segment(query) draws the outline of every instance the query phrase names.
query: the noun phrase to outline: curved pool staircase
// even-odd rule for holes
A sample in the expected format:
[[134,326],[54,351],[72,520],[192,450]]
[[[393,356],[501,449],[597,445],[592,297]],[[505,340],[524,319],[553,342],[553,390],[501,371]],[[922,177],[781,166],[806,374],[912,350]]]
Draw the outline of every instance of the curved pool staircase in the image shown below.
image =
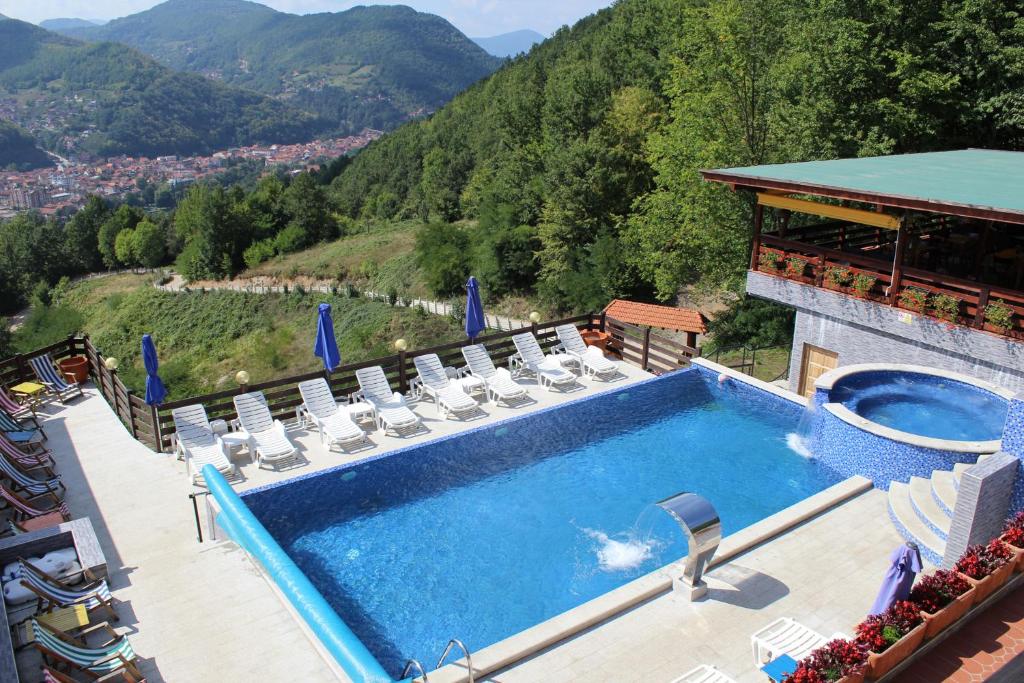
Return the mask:
[[[954,466],[953,470],[934,470],[930,479],[912,477],[909,483],[891,482],[888,493],[889,516],[900,534],[907,540],[917,543],[923,558],[937,566],[941,566],[962,474],[973,464],[961,463]],[[984,454],[978,457],[979,462],[990,456]]]

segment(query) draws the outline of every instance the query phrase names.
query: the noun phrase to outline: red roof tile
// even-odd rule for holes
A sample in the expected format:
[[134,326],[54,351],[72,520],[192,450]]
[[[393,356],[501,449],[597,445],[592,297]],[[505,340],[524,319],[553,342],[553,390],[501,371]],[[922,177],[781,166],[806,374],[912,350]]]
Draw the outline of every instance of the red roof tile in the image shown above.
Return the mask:
[[626,300],[615,299],[603,311],[610,317],[629,324],[704,334],[706,333],[706,318],[698,310],[635,302]]

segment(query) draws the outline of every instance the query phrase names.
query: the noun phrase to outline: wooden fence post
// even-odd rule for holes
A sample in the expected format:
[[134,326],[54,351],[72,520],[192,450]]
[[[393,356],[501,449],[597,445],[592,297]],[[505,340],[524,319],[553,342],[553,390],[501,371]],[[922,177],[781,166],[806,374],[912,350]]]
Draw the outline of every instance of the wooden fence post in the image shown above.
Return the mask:
[[137,430],[135,424],[135,407],[132,401],[133,391],[126,388],[126,393],[128,408],[128,420],[129,424],[128,426],[133,438],[138,439]]
[[974,326],[980,329],[984,329],[985,310],[988,304],[990,296],[990,289],[988,286],[984,286],[979,290],[979,295],[974,323]]
[[162,432],[159,417],[158,407],[155,405],[151,405],[151,415],[155,444],[155,449],[157,453],[163,453]]
[[27,378],[28,374],[27,364],[23,353],[17,353],[15,358],[18,369],[18,376],[17,378],[18,382],[23,381]]
[[404,395],[408,389],[406,366],[406,352],[404,349],[399,351],[398,355],[399,369],[399,392]]
[[607,316],[606,312],[602,311],[600,318],[600,324],[599,329],[602,333],[606,331],[606,322]]
[[118,410],[118,394],[116,385],[117,381],[116,369],[110,369],[109,371],[112,400],[112,405],[116,416],[120,419],[120,414]]
[[642,370],[647,371],[648,369],[649,350],[650,342],[651,329],[649,326],[645,328],[642,355],[641,366]]

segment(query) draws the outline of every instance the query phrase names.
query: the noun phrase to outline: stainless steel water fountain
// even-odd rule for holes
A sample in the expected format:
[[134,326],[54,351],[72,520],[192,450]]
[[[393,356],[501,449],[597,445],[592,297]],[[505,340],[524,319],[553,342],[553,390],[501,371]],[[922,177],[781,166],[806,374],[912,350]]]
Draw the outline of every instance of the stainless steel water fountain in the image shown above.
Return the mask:
[[687,536],[689,552],[685,561],[682,576],[674,579],[673,584],[674,590],[687,594],[691,601],[703,598],[708,592],[707,584],[702,579],[704,571],[717,549],[721,540],[721,523],[717,512],[710,501],[695,493],[683,492],[656,503],[676,520]]

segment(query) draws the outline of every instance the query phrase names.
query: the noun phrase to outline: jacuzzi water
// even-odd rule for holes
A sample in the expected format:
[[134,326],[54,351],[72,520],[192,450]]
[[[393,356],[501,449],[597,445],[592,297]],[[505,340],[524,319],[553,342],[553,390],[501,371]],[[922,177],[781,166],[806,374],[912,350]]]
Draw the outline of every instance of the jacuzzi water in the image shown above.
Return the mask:
[[922,436],[951,440],[982,441],[1000,439],[1008,411],[1008,402],[998,395],[967,383],[938,376],[893,370],[860,372],[841,378],[833,386],[828,399],[842,404],[858,415],[878,424],[901,431]]
[[686,542],[676,524],[652,503],[684,490],[705,495],[719,510],[724,534],[732,533],[839,481],[837,476],[820,464],[794,454],[784,442],[800,418],[799,406],[743,385],[718,386],[713,377],[691,370],[347,467],[244,494],[244,501],[391,675],[397,675],[408,658],[417,658],[431,669],[449,638],[458,637],[474,652],[686,555]]

